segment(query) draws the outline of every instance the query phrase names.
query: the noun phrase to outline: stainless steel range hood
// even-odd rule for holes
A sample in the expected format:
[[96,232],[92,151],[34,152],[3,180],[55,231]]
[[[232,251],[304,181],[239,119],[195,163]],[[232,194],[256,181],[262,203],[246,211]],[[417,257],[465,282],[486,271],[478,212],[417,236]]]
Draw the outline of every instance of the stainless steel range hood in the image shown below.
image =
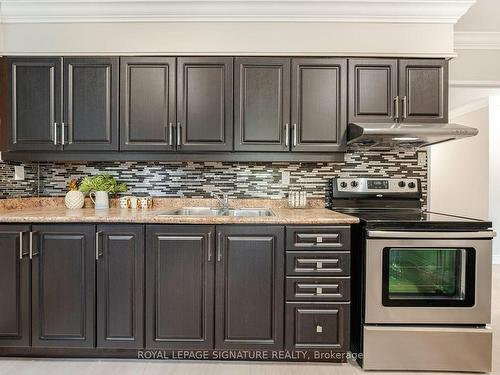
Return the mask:
[[461,125],[448,123],[364,123],[350,123],[348,126],[348,145],[359,146],[373,148],[418,148],[453,140],[474,136],[478,134],[478,129]]

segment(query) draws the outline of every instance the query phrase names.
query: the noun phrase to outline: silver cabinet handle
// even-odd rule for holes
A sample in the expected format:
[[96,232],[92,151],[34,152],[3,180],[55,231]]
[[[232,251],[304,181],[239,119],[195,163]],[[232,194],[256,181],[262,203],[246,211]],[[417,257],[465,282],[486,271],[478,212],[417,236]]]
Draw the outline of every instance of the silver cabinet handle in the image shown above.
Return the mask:
[[178,122],[177,125],[177,146],[181,146],[182,145],[182,141],[181,126],[180,122]]
[[30,232],[29,243],[29,258],[32,259],[33,259],[33,232]]
[[65,143],[65,124],[63,121],[61,124],[61,145],[64,145]]
[[221,262],[222,258],[222,252],[223,236],[221,232],[218,233],[217,246],[217,261],[220,262]]
[[23,258],[23,236],[24,232],[19,232],[19,249],[20,247],[19,254],[19,259],[22,260]]
[[285,146],[288,147],[289,145],[289,125],[287,122],[285,125]]
[[168,142],[169,146],[173,146],[173,138],[174,128],[172,123],[169,123],[169,129],[168,127],[169,136],[168,134],[169,140]]
[[208,235],[208,262],[211,262],[212,260],[212,232],[209,232]]
[[57,138],[57,122],[54,122],[54,145],[58,146],[56,145],[58,145]]
[[95,251],[96,260],[100,259],[99,258],[99,239],[101,232],[99,231],[96,232],[95,244],[96,252]]
[[293,146],[296,147],[297,145],[297,126],[294,122],[293,127]]
[[399,119],[399,96],[397,96],[393,99],[394,109],[394,119],[397,120]]
[[403,102],[403,119],[406,119],[407,117],[408,112],[407,103],[407,96],[405,95],[402,100]]

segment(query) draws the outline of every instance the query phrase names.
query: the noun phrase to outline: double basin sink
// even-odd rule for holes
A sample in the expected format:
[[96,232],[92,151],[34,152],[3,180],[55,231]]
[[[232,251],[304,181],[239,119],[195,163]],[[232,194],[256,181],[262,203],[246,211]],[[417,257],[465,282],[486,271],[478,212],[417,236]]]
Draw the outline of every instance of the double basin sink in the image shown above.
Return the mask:
[[164,212],[159,215],[165,215],[172,216],[170,215],[185,216],[229,216],[252,217],[258,217],[273,216],[275,215],[271,210],[263,208],[249,208],[227,209],[218,208],[200,207],[184,207],[182,208]]

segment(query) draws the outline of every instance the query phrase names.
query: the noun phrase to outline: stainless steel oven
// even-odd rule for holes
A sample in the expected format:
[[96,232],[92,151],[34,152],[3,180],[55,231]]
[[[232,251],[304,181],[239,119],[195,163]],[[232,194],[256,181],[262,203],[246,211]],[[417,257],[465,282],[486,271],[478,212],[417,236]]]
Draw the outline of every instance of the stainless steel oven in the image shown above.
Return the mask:
[[494,235],[493,231],[461,232],[439,232],[368,230],[366,245],[366,266],[365,289],[366,293],[365,316],[365,324],[489,324],[491,316],[491,272],[492,250],[491,240]]
[[492,330],[488,325],[491,315],[492,238],[496,234],[491,230],[492,222],[426,211],[422,206],[422,185],[417,179],[353,178],[339,178],[331,181],[329,206],[333,209],[357,216],[361,226],[353,228],[352,247],[354,254],[352,258],[352,296],[360,295],[361,302],[352,304],[351,351],[364,354],[357,359],[365,370],[466,371],[489,372],[492,364]]

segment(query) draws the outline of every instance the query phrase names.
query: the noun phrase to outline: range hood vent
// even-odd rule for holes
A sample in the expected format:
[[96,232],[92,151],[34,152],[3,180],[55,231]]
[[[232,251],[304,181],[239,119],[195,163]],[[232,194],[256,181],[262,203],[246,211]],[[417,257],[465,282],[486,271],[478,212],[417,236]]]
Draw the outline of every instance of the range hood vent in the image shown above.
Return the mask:
[[348,145],[366,148],[376,149],[408,148],[412,149],[424,147],[453,140],[474,136],[478,134],[478,129],[457,124],[446,123],[349,123],[347,136],[348,140]]

